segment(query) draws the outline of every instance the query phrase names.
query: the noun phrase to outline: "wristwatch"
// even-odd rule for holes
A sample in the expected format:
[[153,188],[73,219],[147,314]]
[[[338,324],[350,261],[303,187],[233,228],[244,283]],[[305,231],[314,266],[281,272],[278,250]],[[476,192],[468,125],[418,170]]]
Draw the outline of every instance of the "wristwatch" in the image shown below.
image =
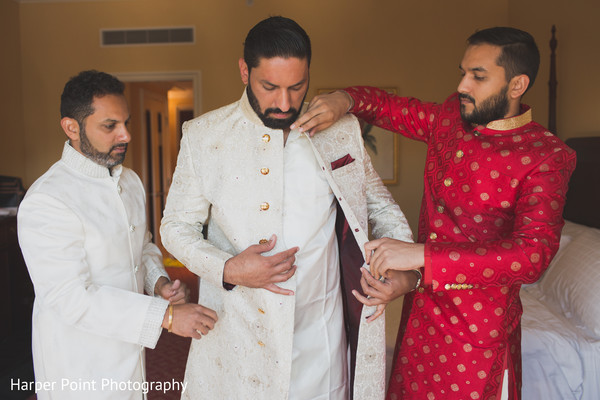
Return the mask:
[[422,274],[420,270],[421,269],[410,270],[413,272],[414,272],[417,277],[417,281],[414,288],[411,291],[411,292],[419,288],[422,280]]

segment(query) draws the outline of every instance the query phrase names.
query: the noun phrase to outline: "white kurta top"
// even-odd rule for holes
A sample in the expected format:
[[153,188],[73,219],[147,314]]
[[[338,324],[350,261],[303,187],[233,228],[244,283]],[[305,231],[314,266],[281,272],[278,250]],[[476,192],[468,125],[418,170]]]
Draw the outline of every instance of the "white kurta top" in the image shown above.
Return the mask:
[[348,399],[347,352],[340,282],[338,249],[335,231],[336,209],[335,197],[315,158],[314,153],[305,135],[292,130],[288,137],[284,150],[283,239],[286,248],[298,246],[300,250],[296,253],[297,279],[292,363],[289,399],[334,400]]
[[[250,105],[245,92],[239,101],[185,123],[177,165],[168,196],[161,227],[161,237],[166,249],[200,278],[199,302],[217,312],[219,319],[212,331],[201,339],[192,341],[184,378],[188,384],[183,399],[285,400],[289,398],[297,296],[303,295],[296,285],[300,272],[278,286],[296,291],[294,296],[277,295],[267,290],[238,286],[228,291],[223,285],[223,268],[228,259],[274,234],[280,239],[284,237],[284,158],[283,132],[265,127]],[[374,237],[390,237],[411,241],[410,229],[401,211],[375,172],[363,146],[358,121],[352,116],[346,116],[325,131],[308,141],[321,170],[334,194],[359,249],[367,242],[368,221]],[[358,334],[353,391],[355,400],[381,400],[385,394],[385,347],[383,318],[367,324],[365,317],[374,313],[374,307],[360,307],[359,325],[350,331]],[[263,255],[268,256],[287,249],[283,240],[278,240],[273,250]],[[344,267],[345,273],[360,276],[360,265],[351,270]],[[335,162],[347,159],[347,166]],[[208,227],[204,238],[203,226]],[[362,264],[360,253],[357,260]]]
[[100,166],[65,144],[62,158],[30,187],[18,210],[18,238],[35,291],[32,325],[32,341],[35,378],[44,388],[37,393],[37,400],[48,399],[141,400],[144,394],[140,386],[144,379],[143,346],[154,348],[162,330],[161,325],[168,302],[164,299],[143,295],[144,287],[151,295],[159,276],[168,276],[163,267],[160,251],[151,241],[146,227],[145,192],[139,177],[131,170],[120,166],[113,168],[112,176],[107,168]]

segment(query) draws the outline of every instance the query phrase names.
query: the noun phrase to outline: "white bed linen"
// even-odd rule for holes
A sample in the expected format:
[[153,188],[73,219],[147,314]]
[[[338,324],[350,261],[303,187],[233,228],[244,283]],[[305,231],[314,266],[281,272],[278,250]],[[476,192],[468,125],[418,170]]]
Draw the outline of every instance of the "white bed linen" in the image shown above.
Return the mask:
[[522,400],[600,400],[600,340],[585,334],[582,330],[572,325],[567,318],[555,312],[538,299],[542,296],[535,284],[522,288],[521,295],[524,311],[522,319],[522,343],[523,377]]

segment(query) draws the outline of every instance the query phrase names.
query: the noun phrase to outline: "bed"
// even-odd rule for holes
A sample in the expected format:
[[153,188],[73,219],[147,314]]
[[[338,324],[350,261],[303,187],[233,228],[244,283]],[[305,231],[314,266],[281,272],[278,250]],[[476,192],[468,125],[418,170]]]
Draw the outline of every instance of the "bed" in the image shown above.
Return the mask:
[[[564,213],[565,220],[559,250],[547,270],[539,281],[531,285],[524,285],[520,293],[524,311],[522,319],[522,344],[523,376],[522,399],[530,400],[598,400],[600,396],[600,137],[569,138],[566,143],[578,153],[577,166],[570,181]],[[555,122],[552,104],[556,97],[552,95],[552,80],[551,76],[550,117],[549,126]],[[554,53],[556,45],[553,28]]]
[[522,396],[524,400],[596,400],[600,399],[600,230],[571,222],[567,220],[563,232],[560,249],[544,276],[535,284],[524,286],[520,292],[524,310],[522,321],[522,339],[523,379]]

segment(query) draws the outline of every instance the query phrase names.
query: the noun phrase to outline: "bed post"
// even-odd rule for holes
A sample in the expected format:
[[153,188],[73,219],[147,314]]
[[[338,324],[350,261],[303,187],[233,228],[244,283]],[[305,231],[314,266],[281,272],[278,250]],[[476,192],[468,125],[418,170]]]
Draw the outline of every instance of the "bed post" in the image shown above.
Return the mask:
[[549,106],[548,127],[549,131],[557,135],[556,122],[556,100],[557,90],[556,67],[556,53],[557,41],[555,37],[556,28],[554,24],[551,29],[551,34],[550,47],[551,51],[550,60],[549,93]]

